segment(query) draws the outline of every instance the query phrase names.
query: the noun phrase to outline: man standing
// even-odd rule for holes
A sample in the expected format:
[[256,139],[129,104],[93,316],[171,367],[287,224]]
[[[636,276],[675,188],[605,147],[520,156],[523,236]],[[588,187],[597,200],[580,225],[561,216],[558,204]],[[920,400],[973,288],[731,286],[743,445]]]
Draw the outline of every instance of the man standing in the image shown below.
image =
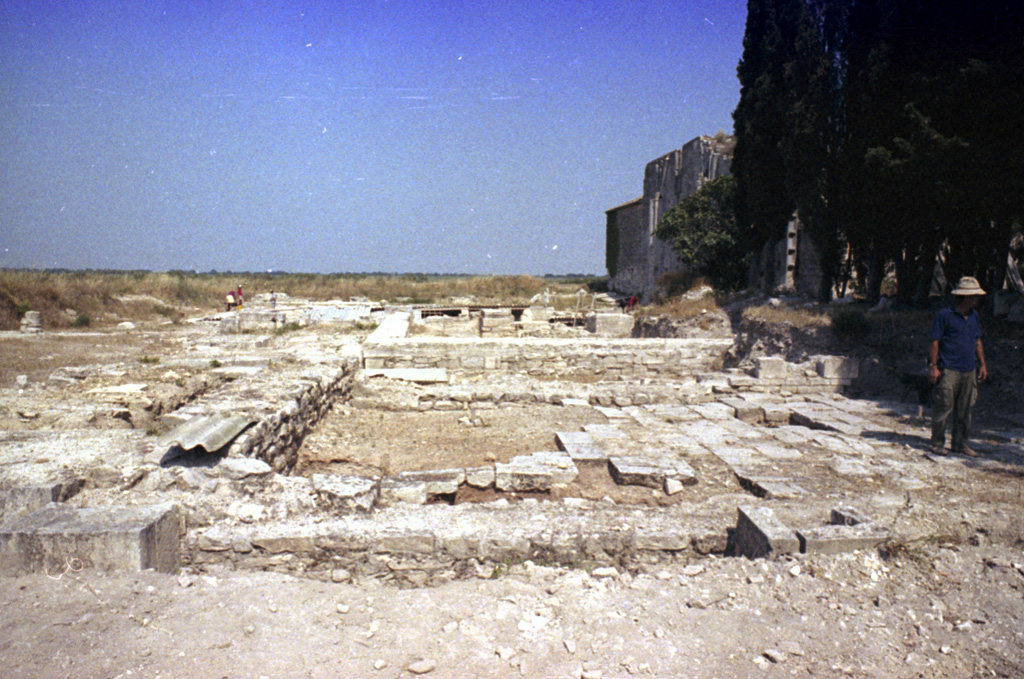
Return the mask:
[[928,354],[929,382],[934,385],[932,419],[931,453],[943,456],[947,422],[952,414],[952,452],[972,457],[978,456],[968,445],[968,433],[971,421],[971,410],[976,400],[977,380],[987,380],[987,368],[981,338],[982,334],[979,316],[975,310],[985,292],[974,277],[961,277],[956,289],[952,291],[954,302],[950,307],[940,310],[933,323]]

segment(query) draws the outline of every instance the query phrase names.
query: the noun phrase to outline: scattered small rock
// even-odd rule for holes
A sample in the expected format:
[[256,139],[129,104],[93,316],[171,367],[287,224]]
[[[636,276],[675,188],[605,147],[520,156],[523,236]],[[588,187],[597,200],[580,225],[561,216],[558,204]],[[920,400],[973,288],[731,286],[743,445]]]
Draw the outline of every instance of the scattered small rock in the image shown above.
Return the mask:
[[686,576],[694,576],[699,574],[705,571],[705,567],[700,564],[689,564],[682,569],[682,574]]
[[606,567],[599,567],[594,569],[591,573],[592,576],[598,578],[613,577],[617,577],[619,574],[615,567],[608,566]]
[[433,671],[436,667],[436,664],[431,660],[425,660],[427,659],[415,662],[408,666],[408,671],[414,674],[419,675],[426,674]]

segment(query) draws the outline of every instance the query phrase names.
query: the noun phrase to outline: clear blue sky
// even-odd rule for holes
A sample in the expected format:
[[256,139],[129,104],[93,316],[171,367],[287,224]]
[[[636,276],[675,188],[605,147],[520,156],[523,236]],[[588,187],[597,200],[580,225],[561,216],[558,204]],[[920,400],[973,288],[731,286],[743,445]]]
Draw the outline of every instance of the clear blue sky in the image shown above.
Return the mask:
[[604,273],[604,211],[641,195],[644,164],[699,135],[732,130],[746,0],[515,0],[338,0],[315,2],[296,0],[0,0],[0,267],[247,271],[480,273],[485,274]]

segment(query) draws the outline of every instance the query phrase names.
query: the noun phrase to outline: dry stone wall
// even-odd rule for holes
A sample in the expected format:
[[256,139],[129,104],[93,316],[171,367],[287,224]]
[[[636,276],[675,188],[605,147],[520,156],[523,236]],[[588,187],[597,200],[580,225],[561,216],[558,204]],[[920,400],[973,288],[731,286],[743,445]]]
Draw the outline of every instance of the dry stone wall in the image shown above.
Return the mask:
[[603,379],[626,378],[681,378],[698,373],[720,369],[724,354],[732,344],[731,339],[535,339],[531,338],[494,340],[471,338],[396,338],[385,341],[364,344],[364,367],[368,369],[435,368],[466,372],[507,371],[537,376],[584,374],[597,376]]

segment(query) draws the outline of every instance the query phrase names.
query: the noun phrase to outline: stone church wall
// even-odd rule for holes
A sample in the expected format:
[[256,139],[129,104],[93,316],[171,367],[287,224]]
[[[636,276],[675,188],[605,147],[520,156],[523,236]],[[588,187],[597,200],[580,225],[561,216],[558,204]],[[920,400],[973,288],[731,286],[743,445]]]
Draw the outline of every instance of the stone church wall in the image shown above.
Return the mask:
[[618,228],[619,250],[615,275],[610,278],[610,290],[626,295],[635,295],[645,302],[653,299],[659,281],[664,275],[679,272],[684,268],[667,244],[656,236],[658,221],[673,207],[684,198],[696,192],[705,182],[730,173],[734,137],[719,139],[703,135],[690,141],[682,147],[648,163],[644,174],[643,195],[637,208],[636,201],[608,211],[610,220],[612,212]]

